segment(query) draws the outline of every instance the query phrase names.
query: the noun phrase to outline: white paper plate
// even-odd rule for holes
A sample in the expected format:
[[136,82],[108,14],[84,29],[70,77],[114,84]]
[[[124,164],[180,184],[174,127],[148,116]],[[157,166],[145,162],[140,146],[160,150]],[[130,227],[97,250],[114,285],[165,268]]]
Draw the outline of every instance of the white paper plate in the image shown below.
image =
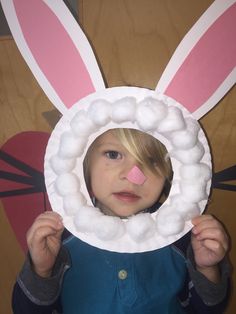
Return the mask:
[[[195,118],[182,106],[168,97],[146,89],[131,87],[115,87],[91,94],[78,102],[63,116],[56,126],[50,137],[46,151],[45,160],[45,178],[47,191],[52,208],[62,216],[66,228],[73,234],[89,244],[102,249],[119,252],[141,252],[154,250],[170,244],[179,239],[192,228],[190,218],[203,212],[206,205],[210,189],[211,165],[211,156],[205,135]],[[153,214],[147,214],[139,217],[140,214],[128,219],[122,219],[105,216],[94,208],[89,197],[83,175],[83,161],[88,148],[95,138],[107,130],[113,128],[131,128],[145,131],[158,139],[165,145],[170,155],[174,175],[171,189],[168,197],[164,204]],[[74,134],[70,123],[78,112],[83,113],[88,120],[82,120],[81,125],[86,130],[91,122],[95,127],[94,131],[89,130],[89,135],[75,138],[85,143],[81,147],[82,155],[71,158],[61,158],[61,140],[67,131],[69,135]],[[154,126],[143,122],[137,113],[143,101],[150,104],[150,99],[158,100],[166,105],[167,115]],[[178,141],[173,143],[173,135],[178,134],[176,128],[180,127],[183,120],[185,126],[178,131],[187,131],[186,122],[191,121],[200,128],[197,134],[197,142],[194,148],[185,148],[179,154]],[[71,175],[75,175],[80,186],[78,191],[63,189],[63,191],[57,188],[60,179],[64,185],[63,178],[69,177],[70,187],[71,181]],[[130,96],[135,104],[135,112],[127,110],[126,118],[124,113],[120,114],[115,111],[117,100],[121,103],[129,102]],[[181,166],[195,167],[200,168],[202,164],[210,175],[197,177],[192,171],[181,172]],[[68,200],[74,197],[82,200],[78,208],[71,210],[65,209],[65,196]],[[72,170],[57,170],[52,162],[53,158],[59,159],[63,165],[75,165]],[[203,151],[202,156],[194,160],[196,152],[199,146]],[[78,228],[75,222],[80,217],[84,222],[83,228]],[[110,221],[110,229],[104,231],[104,219]],[[172,113],[178,111],[179,121],[174,119],[172,128]],[[104,102],[104,114],[95,115],[98,107],[102,109]],[[139,218],[141,218],[144,230],[140,230]],[[193,192],[202,190],[202,195]],[[101,107],[96,106],[99,100]],[[106,106],[109,102],[110,109]],[[124,119],[129,121],[120,121]]]

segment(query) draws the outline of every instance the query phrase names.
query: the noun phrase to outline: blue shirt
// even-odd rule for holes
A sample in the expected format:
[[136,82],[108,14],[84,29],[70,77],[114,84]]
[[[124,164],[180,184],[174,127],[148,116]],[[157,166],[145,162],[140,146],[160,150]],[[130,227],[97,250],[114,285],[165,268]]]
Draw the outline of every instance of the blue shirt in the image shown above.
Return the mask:
[[184,284],[186,276],[187,269],[184,258],[174,246],[168,246],[158,250],[142,253],[119,253],[102,250],[89,245],[74,237],[70,237],[65,243],[71,257],[71,267],[65,274],[62,289],[61,300],[64,314],[146,314],[152,314],[156,313],[165,314],[174,314],[185,313],[177,297]]
[[97,249],[73,237],[67,238],[59,253],[54,267],[52,276],[48,278],[40,278],[32,269],[30,257],[27,258],[14,286],[12,298],[12,306],[14,314],[50,314],[54,313],[75,314],[114,314],[121,313],[150,314],[181,313],[204,314],[222,314],[226,307],[230,291],[229,280],[230,272],[229,265],[225,259],[219,264],[222,277],[220,284],[212,283],[194,269],[192,262],[189,233],[170,246],[156,251],[137,254],[120,254]]

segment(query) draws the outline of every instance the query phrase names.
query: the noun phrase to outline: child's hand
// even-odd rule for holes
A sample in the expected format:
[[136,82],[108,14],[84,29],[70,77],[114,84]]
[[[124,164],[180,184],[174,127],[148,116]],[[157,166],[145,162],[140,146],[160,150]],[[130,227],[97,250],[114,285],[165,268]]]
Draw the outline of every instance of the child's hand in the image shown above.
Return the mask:
[[54,212],[48,211],[38,216],[29,230],[27,234],[27,240],[28,246],[32,261],[34,270],[39,276],[44,277],[50,277],[51,273],[53,267],[58,253],[61,245],[61,236],[64,228],[62,222],[60,215]]
[[208,279],[214,282],[218,282],[220,279],[218,264],[224,257],[228,249],[229,243],[228,237],[226,232],[224,228],[220,222],[211,215],[204,215],[196,217],[192,221],[194,226],[192,230],[192,246],[194,254],[196,266],[197,270],[204,274]]

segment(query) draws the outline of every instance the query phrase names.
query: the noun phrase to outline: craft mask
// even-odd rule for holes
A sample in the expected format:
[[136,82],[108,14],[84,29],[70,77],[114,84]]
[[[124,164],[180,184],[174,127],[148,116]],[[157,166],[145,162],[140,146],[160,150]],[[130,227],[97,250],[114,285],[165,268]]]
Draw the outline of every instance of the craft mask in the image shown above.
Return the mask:
[[[66,228],[85,242],[103,249],[120,252],[141,252],[157,249],[176,241],[192,228],[191,218],[202,213],[206,205],[210,189],[211,171],[211,158],[207,140],[197,120],[208,111],[220,100],[236,81],[235,66],[236,62],[235,41],[236,7],[235,1],[215,1],[181,42],[158,83],[155,91],[134,87],[125,87],[105,88],[101,75],[91,48],[84,34],[62,1],[22,0],[1,0],[2,5],[14,38],[22,54],[36,78],[51,101],[61,112],[63,116],[56,126],[49,140],[45,157],[45,178],[48,195],[52,208],[62,216]],[[170,156],[174,175],[171,189],[168,198],[156,212],[139,214],[127,219],[106,216],[93,205],[89,196],[83,175],[83,160],[90,145],[99,135],[112,128],[132,128],[146,132],[161,141],[166,147]],[[136,184],[142,184],[146,179],[139,169],[133,168],[127,178]],[[32,22],[40,27],[32,26]]]

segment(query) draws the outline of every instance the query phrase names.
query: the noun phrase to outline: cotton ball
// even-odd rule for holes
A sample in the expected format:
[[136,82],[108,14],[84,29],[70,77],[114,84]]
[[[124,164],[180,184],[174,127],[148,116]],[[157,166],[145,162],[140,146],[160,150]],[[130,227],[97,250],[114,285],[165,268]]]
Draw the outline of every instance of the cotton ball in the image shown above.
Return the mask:
[[173,106],[168,108],[168,113],[166,118],[162,120],[158,126],[158,131],[162,133],[169,132],[171,132],[183,129],[186,127],[182,112],[181,111],[179,108]]
[[201,160],[203,156],[205,151],[203,146],[200,142],[192,148],[188,149],[177,149],[173,150],[169,153],[170,155],[170,156],[175,158],[184,164],[192,164],[197,163]]
[[63,173],[72,171],[75,165],[75,159],[72,158],[68,159],[63,159],[58,156],[59,155],[55,155],[50,158],[49,162],[54,172],[59,175]]
[[190,220],[200,214],[200,210],[198,204],[189,202],[186,202],[180,195],[176,195],[171,198],[171,203],[173,207],[183,218],[186,221]]
[[207,199],[206,188],[206,182],[205,184],[201,182],[200,183],[196,182],[197,183],[191,183],[183,181],[180,184],[180,189],[182,193],[182,197],[188,202],[197,203],[203,200],[205,200]]
[[157,230],[160,235],[165,236],[170,236],[175,235],[183,231],[184,227],[184,221],[182,217],[173,207],[165,205],[163,205],[159,210],[157,214],[156,219]]
[[171,182],[171,187],[169,188],[171,188],[170,192],[171,194],[178,193],[179,193],[179,185],[180,181],[176,178],[175,177],[175,169],[174,172],[174,176]]
[[212,175],[211,170],[209,166],[203,163],[201,163],[197,164],[183,165],[180,167],[180,175],[183,180],[188,181],[186,180],[193,182],[200,181],[198,180],[206,181],[210,180]]
[[85,111],[81,110],[82,111],[77,112],[71,121],[70,125],[73,132],[76,136],[81,136],[88,137],[96,128],[92,121],[88,118],[87,117]]
[[155,232],[155,223],[152,217],[149,213],[140,213],[129,218],[126,224],[127,231],[130,236],[134,241],[139,242],[143,241],[151,237]]
[[171,140],[174,146],[181,149],[187,149],[192,147],[196,145],[198,138],[198,134],[200,127],[196,121],[190,118],[189,118],[187,119],[186,120],[186,129],[179,131],[173,132],[171,135]]
[[60,196],[65,196],[69,194],[73,194],[77,192],[79,190],[80,186],[78,179],[76,175],[72,173],[65,173],[58,176],[55,182],[55,187],[57,191]]
[[110,120],[111,110],[111,105],[108,101],[100,99],[99,100],[95,100],[90,106],[88,110],[88,115],[91,120],[97,125],[99,126],[103,126],[107,124]]
[[65,211],[68,215],[74,215],[78,211],[80,207],[86,204],[86,200],[84,196],[79,192],[75,194],[70,194],[63,197],[63,207]]
[[67,159],[78,157],[82,154],[84,149],[85,143],[85,138],[80,137],[76,137],[70,132],[64,132],[61,136],[59,148],[59,152],[58,153],[61,158],[69,158]]
[[165,118],[165,117],[167,113],[167,109],[165,105],[159,101],[153,98],[150,97],[145,99],[139,103],[136,112],[136,119],[139,126],[142,130],[147,131],[156,129],[157,127],[158,122]]
[[122,220],[120,218],[116,217],[107,216],[103,215],[97,219],[95,224],[94,225],[94,232],[97,236],[99,239],[108,241],[113,239],[115,238],[119,238],[124,234],[125,230],[124,224]]
[[197,139],[197,137],[192,134],[192,133],[187,130],[183,130],[172,134],[174,135],[172,136],[171,141],[175,147],[182,149],[187,149],[192,147],[196,145]]
[[135,117],[136,103],[136,99],[133,97],[126,97],[121,99],[120,99],[112,104],[112,119],[113,121],[118,123],[126,121],[133,121],[134,117]]
[[188,118],[186,118],[185,122],[186,120],[187,129],[193,133],[198,133],[200,129],[200,125],[199,125],[198,121],[190,117]]
[[74,218],[74,223],[77,230],[77,231],[82,232],[93,232],[94,230],[94,226],[96,223],[98,218],[103,215],[99,209],[94,207],[88,206],[83,206],[79,208],[79,209],[76,213],[75,217]]

